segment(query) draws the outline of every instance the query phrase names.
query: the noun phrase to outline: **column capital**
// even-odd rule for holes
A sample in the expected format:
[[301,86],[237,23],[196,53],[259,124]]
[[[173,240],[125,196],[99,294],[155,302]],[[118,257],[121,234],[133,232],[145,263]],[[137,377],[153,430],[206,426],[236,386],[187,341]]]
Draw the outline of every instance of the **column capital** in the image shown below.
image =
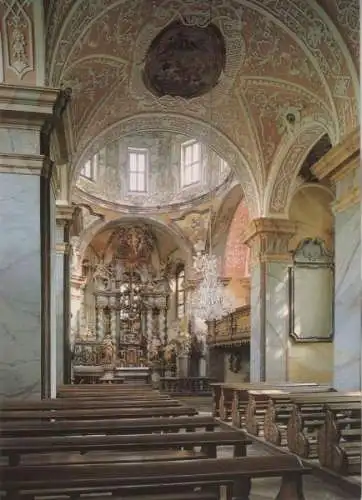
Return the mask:
[[62,223],[69,222],[72,220],[75,206],[70,205],[66,204],[62,204],[57,202],[56,205],[56,218],[57,222]]
[[251,220],[247,229],[244,234],[243,242],[251,248],[251,265],[261,262],[291,262],[291,254],[288,250],[289,241],[297,233],[297,227],[296,223],[286,219],[268,218],[260,218]]

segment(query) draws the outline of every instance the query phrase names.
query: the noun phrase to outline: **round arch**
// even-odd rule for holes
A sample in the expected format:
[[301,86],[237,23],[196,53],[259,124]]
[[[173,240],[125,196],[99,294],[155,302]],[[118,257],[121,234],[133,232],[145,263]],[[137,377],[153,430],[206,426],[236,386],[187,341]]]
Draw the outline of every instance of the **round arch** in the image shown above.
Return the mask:
[[126,215],[109,221],[99,220],[94,222],[85,229],[79,236],[79,244],[78,253],[80,262],[82,262],[87,249],[96,235],[105,230],[110,229],[123,224],[132,223],[141,223],[156,227],[172,236],[175,240],[179,248],[184,251],[188,261],[192,261],[193,248],[192,244],[184,234],[178,228],[173,225],[172,226],[152,217]]
[[208,144],[220,157],[224,159],[237,174],[240,181],[249,211],[256,216],[260,213],[260,196],[254,173],[242,152],[227,136],[207,122],[188,116],[178,114],[158,113],[144,113],[129,117],[113,124],[92,140],[85,144],[81,152],[74,160],[71,178],[72,186],[76,181],[82,165],[86,160],[108,144],[124,136],[136,133],[159,131],[164,131],[187,135]]
[[302,164],[309,152],[325,133],[330,133],[325,123],[317,122],[306,122],[300,126],[296,134],[294,134],[281,143],[274,158],[273,165],[268,181],[265,193],[263,208],[263,215],[268,216],[287,217],[287,207],[294,192],[296,179]]

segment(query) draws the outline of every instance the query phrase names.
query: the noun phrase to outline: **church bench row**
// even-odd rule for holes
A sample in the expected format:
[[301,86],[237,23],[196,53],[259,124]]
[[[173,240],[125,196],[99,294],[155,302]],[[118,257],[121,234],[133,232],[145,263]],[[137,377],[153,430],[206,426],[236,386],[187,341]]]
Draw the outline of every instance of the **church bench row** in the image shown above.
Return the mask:
[[4,410],[0,409],[0,422],[19,420],[41,420],[45,421],[56,420],[69,420],[73,421],[80,420],[92,419],[138,418],[170,416],[174,417],[179,416],[193,416],[197,414],[197,410],[185,406],[167,407],[147,407],[139,406],[130,408],[116,408],[100,407],[92,409],[74,408],[46,410],[48,409],[14,410]]
[[[264,425],[267,410],[269,405],[269,401],[274,398],[279,402],[284,409],[289,405],[290,411],[292,407],[292,403],[300,394],[301,398],[316,394],[317,399],[323,398],[323,395],[333,393],[333,390],[324,386],[315,386],[311,387],[302,385],[301,386],[285,387],[280,386],[276,389],[250,390],[248,392],[248,401],[245,410],[245,426],[249,433],[257,436],[264,434]],[[241,420],[242,416],[241,414],[239,420]],[[238,413],[242,413],[240,409]]]
[[180,417],[168,418],[168,417],[129,419],[100,419],[68,421],[18,421],[2,422],[0,426],[0,436],[14,436],[65,435],[88,434],[95,434],[114,435],[164,432],[179,431],[184,430],[192,432],[198,429],[205,429],[208,431],[213,431],[221,425],[212,417],[196,415],[192,417]]
[[309,387],[311,388],[319,386],[315,383],[272,383],[261,382],[259,383],[211,383],[213,403],[213,415],[220,418],[221,420],[226,421],[231,418],[234,424],[237,425],[240,412],[245,409],[248,401],[248,393],[250,390],[273,389],[279,389],[295,387]]
[[49,410],[73,408],[83,409],[104,408],[131,408],[141,406],[145,408],[149,407],[153,408],[160,407],[179,407],[183,405],[177,400],[168,398],[162,399],[142,399],[130,396],[126,398],[99,398],[95,397],[89,398],[70,399],[64,398],[48,399],[32,401],[17,401],[2,403],[1,411],[29,411],[42,409],[43,410]]
[[318,433],[325,421],[326,415],[326,410],[329,404],[340,404],[339,408],[343,408],[346,410],[341,412],[342,416],[347,411],[350,405],[354,405],[361,406],[361,393],[342,393],[336,392],[327,394],[319,395],[319,398],[309,395],[302,396],[298,395],[293,398],[293,406],[290,417],[287,424],[287,443],[289,450],[304,458],[312,459],[317,457],[317,443]]
[[318,457],[321,465],[343,475],[352,474],[360,474],[361,470],[361,401],[348,404],[337,402],[328,403],[325,408],[325,415],[324,422],[318,432],[318,442],[317,447]]
[[[148,450],[149,451],[170,449],[192,451],[196,448],[200,448],[205,457],[212,458],[217,458],[217,449],[221,446],[232,446],[234,450],[234,456],[246,456],[246,446],[251,443],[244,433],[226,430],[211,432],[195,432],[181,433],[151,434],[100,436],[95,435],[57,436],[16,437],[0,438],[0,455],[7,458],[10,465],[18,465],[23,457],[30,454],[48,454],[50,449],[52,453],[71,453],[78,452],[82,454],[93,452],[126,452],[130,453]],[[59,460],[65,460],[62,456]],[[74,460],[74,454],[71,459]]]
[[114,498],[117,493],[126,494],[127,492],[149,494],[162,494],[162,491],[169,492],[171,487],[181,488],[185,490],[185,500],[187,491],[192,492],[196,487],[207,488],[213,487],[217,498],[221,498],[219,491],[221,485],[227,485],[227,500],[248,500],[252,478],[271,477],[278,476],[282,478],[280,490],[277,496],[278,500],[303,500],[302,475],[310,472],[296,457],[280,455],[277,461],[275,456],[260,457],[224,458],[212,459],[156,462],[129,464],[121,463],[97,464],[18,465],[17,467],[3,466],[1,470],[3,479],[0,488],[11,500],[17,500],[23,497],[30,498],[61,494],[71,496],[87,493],[112,492]]

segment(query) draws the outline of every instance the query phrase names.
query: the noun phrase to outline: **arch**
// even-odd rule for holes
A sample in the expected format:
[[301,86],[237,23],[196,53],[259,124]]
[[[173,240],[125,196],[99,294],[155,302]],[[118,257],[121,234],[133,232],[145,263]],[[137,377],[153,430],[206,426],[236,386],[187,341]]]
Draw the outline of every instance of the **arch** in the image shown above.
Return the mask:
[[191,262],[192,258],[193,248],[191,243],[181,231],[173,225],[172,226],[152,217],[136,216],[128,216],[128,215],[109,221],[99,220],[94,222],[89,226],[83,232],[79,237],[79,256],[80,262],[82,262],[87,249],[96,235],[105,230],[110,229],[125,223],[141,223],[156,227],[172,236],[175,240],[178,246],[184,251],[188,261]]
[[327,125],[323,122],[312,122],[306,121],[300,125],[296,134],[286,136],[286,139],[282,141],[275,155],[272,167],[265,192],[263,211],[263,216],[270,216],[287,217],[286,207],[289,205],[291,197],[295,188],[295,182],[302,164],[312,147],[327,133],[331,135]]
[[71,183],[74,185],[83,163],[90,157],[108,144],[124,136],[136,133],[159,131],[164,131],[187,135],[209,145],[211,149],[228,163],[228,164],[238,175],[249,210],[256,216],[260,213],[260,197],[255,177],[249,164],[240,149],[222,132],[207,122],[188,116],[171,113],[141,113],[121,120],[112,125],[86,144],[78,156],[74,160],[71,178]]

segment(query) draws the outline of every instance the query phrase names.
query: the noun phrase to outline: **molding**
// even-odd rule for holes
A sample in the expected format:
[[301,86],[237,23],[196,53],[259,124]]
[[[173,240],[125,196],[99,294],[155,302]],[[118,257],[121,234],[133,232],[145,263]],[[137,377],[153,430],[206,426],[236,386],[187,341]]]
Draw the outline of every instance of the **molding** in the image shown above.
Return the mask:
[[268,218],[253,219],[250,223],[244,234],[243,243],[248,245],[251,249],[251,257],[250,261],[252,266],[259,264],[261,262],[279,262],[288,263],[292,261],[292,256],[288,249],[290,239],[297,233],[297,224],[286,219]]
[[343,141],[334,147],[313,166],[311,170],[316,177],[320,180],[325,178],[329,178],[334,181],[337,180],[347,174],[350,170],[355,168],[359,165],[360,147],[360,128],[358,127],[345,137]]
[[7,154],[0,154],[0,173],[6,173],[22,175],[34,175],[39,176],[44,175],[44,163],[45,159],[44,156],[36,155]]
[[69,205],[61,204],[61,203],[57,201],[56,204],[56,217],[57,223],[71,221],[73,217],[74,211],[76,207],[73,205]]
[[41,115],[50,116],[53,112],[53,106],[59,94],[59,90],[54,88],[36,87],[14,85],[0,84],[0,117],[3,118],[3,115],[14,113],[22,113],[27,116],[28,120]]

